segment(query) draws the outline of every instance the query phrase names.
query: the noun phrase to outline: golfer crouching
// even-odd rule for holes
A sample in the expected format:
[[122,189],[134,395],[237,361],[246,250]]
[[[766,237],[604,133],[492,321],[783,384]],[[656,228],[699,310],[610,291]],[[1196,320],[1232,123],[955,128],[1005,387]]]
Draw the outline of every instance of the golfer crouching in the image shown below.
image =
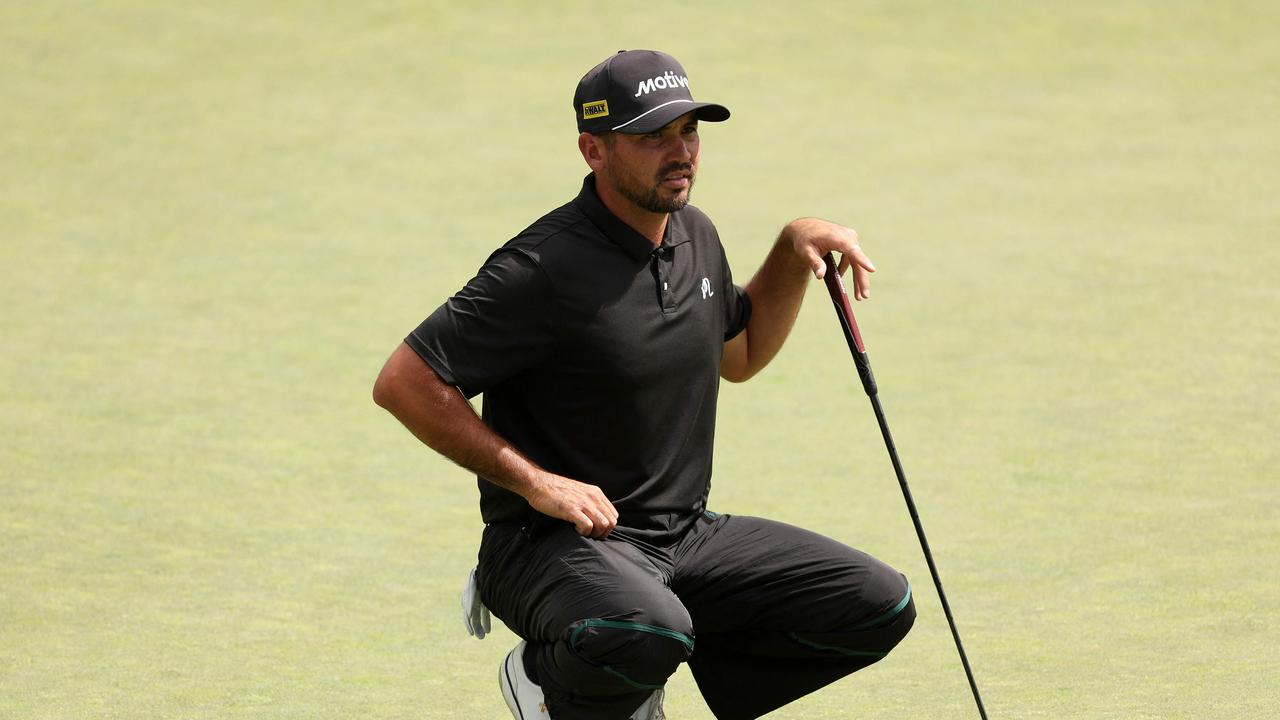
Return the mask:
[[[902,640],[916,617],[905,576],[867,554],[820,535],[780,522],[713,512],[708,505],[719,381],[746,381],[770,362],[790,332],[811,277],[824,275],[823,255],[834,250],[852,274],[855,299],[866,299],[873,266],[850,228],[807,217],[787,224],[750,283],[736,286],[716,229],[707,216],[688,203],[700,160],[700,124],[728,120],[725,106],[694,101],[688,76],[676,59],[659,52],[636,50],[614,54],[586,73],[574,93],[579,151],[590,170],[575,198],[539,219],[489,256],[474,278],[412,331],[387,361],[374,386],[374,398],[424,443],[478,476],[483,530],[475,579],[480,600],[522,640],[501,663],[500,686],[513,715],[521,720],[610,720],[663,718],[663,686],[684,661],[716,718],[754,719],[880,660]],[[467,399],[483,392],[483,412],[477,417]]]

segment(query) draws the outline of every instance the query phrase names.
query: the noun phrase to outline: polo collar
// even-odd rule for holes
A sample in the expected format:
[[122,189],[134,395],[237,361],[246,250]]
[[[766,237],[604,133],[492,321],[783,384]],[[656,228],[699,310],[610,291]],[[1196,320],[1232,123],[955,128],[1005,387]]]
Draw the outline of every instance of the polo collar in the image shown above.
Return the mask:
[[[611,212],[601,201],[595,187],[595,177],[593,172],[584,178],[582,190],[575,200],[575,204],[604,235],[635,260],[641,260],[649,257],[656,249],[649,239],[642,235]],[[676,213],[670,213],[661,245],[665,247],[681,244],[687,240],[682,232],[672,236]]]

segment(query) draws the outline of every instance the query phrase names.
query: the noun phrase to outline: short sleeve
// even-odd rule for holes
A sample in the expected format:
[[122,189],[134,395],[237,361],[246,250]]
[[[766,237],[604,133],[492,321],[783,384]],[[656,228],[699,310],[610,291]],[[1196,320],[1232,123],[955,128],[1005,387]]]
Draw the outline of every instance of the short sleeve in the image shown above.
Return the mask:
[[447,383],[456,386],[469,398],[538,363],[550,354],[559,318],[559,310],[548,279],[532,257],[519,250],[500,250],[492,256],[466,286],[442,305],[405,338],[405,342]]
[[731,340],[745,329],[751,316],[752,308],[750,299],[744,289],[734,284],[730,268],[721,247],[722,271],[721,275],[722,285],[720,296],[724,299],[725,326],[724,341]]

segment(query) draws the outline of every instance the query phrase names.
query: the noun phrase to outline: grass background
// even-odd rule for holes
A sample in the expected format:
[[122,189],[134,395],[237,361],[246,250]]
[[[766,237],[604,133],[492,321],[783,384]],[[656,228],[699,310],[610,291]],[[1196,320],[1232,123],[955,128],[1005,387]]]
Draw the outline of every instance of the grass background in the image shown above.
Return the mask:
[[[666,48],[689,68],[697,95],[732,107],[733,121],[703,130],[704,166],[695,202],[715,217],[742,282],[786,219],[814,213],[857,226],[879,268],[872,300],[857,307],[891,424],[992,718],[1272,718],[1280,707],[1278,408],[1280,404],[1280,52],[1274,38],[1280,7],[1270,2],[729,2],[624,4],[146,2],[0,4],[0,707],[0,718],[506,718],[494,676],[511,634],[476,643],[462,631],[455,599],[479,538],[473,481],[421,447],[368,399],[373,377],[398,340],[472,273],[490,249],[575,192],[583,171],[568,110],[575,80],[595,62],[622,46]],[[891,470],[825,298],[816,288],[783,355],[756,381],[723,389],[713,509],[798,522],[870,551],[913,576],[921,615],[912,636],[885,662],[774,714],[775,718],[967,718],[976,715]],[[668,687],[671,718],[710,718],[685,670]]]

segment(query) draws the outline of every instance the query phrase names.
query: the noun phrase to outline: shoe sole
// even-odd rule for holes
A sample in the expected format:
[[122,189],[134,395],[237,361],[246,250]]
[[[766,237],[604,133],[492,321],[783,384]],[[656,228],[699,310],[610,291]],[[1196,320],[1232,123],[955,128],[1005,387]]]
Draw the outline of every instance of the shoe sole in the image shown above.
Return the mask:
[[513,715],[520,720],[527,720],[514,697],[514,680],[512,675],[513,671],[511,667],[514,658],[518,661],[518,651],[522,649],[523,644],[509,653],[500,670],[500,683],[504,699]]

